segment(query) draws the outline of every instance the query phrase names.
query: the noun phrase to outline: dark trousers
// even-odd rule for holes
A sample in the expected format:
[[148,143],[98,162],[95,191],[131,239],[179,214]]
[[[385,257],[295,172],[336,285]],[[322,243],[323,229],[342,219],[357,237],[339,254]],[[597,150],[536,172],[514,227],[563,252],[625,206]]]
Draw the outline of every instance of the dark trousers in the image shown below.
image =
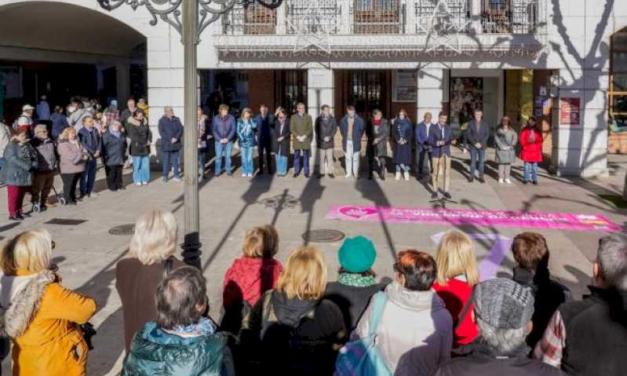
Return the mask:
[[106,166],[106,174],[107,186],[109,190],[114,191],[123,188],[123,165],[116,165],[112,166]]
[[301,163],[304,168],[304,174],[309,177],[309,164],[310,150],[295,150],[294,155],[294,174],[296,175],[300,174],[301,170]]
[[260,139],[258,147],[258,155],[259,171],[262,175],[264,167],[264,153],[265,155],[265,162],[267,165],[268,174],[272,174],[272,144],[271,139]]
[[45,206],[50,192],[52,188],[54,179],[54,171],[42,171],[40,172],[35,172],[33,179],[33,182],[31,194],[31,200],[33,204],[37,204],[41,206]]
[[86,161],[85,166],[85,170],[81,177],[80,182],[80,190],[81,196],[89,195],[92,193],[95,183],[96,174],[97,170],[97,160],[91,159]]
[[429,166],[428,174],[433,173],[433,169],[432,160],[431,150],[427,145],[417,144],[416,150],[417,166],[417,176],[420,177],[424,175],[424,168],[425,158]]
[[63,184],[63,194],[66,204],[71,203],[76,203],[76,191],[77,185],[83,173],[73,173],[63,174],[62,172],[61,176]]
[[8,185],[7,188],[8,208],[10,217],[14,217],[17,215],[22,214],[22,209],[23,201],[25,194],[29,191],[30,187],[26,186],[22,186]]

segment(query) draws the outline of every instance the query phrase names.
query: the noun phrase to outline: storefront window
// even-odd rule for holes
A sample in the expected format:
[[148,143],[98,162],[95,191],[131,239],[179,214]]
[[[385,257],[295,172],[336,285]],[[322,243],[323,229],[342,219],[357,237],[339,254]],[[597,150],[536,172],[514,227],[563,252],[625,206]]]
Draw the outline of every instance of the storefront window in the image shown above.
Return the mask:
[[609,114],[612,130],[627,131],[627,27],[614,35],[612,39],[611,65],[609,99]]

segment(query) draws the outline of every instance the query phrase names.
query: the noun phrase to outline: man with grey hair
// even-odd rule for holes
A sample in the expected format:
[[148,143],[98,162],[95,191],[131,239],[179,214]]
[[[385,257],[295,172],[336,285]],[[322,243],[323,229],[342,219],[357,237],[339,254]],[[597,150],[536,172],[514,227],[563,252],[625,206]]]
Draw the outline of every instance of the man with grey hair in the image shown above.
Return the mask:
[[174,181],[180,181],[180,151],[182,147],[181,140],[183,136],[183,126],[179,118],[174,115],[173,108],[167,105],[164,109],[164,116],[159,120],[158,129],[161,139],[161,153],[163,179],[164,183],[168,181],[170,169],[173,168]]
[[627,369],[627,234],[611,234],[600,239],[597,256],[592,268],[592,284],[589,288],[591,293],[581,301],[568,302],[561,305],[552,318],[544,334],[544,338],[537,345],[534,352],[535,357],[572,375],[591,376],[595,375],[612,376],[625,375]]
[[475,317],[481,335],[473,344],[470,352],[467,356],[454,358],[440,367],[435,376],[462,376],[466,375],[499,376],[564,375],[560,370],[528,357],[530,351],[525,342],[527,334],[531,331],[533,325],[531,321],[534,309],[534,297],[532,291],[528,288],[520,285],[509,279],[498,278],[482,282],[475,286],[472,298]]

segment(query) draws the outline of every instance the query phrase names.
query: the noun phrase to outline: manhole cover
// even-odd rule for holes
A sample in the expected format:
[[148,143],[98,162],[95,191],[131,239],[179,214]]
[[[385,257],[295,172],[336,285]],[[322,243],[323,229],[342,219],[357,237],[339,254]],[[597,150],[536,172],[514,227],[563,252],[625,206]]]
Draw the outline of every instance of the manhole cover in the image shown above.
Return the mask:
[[81,224],[87,221],[87,220],[78,219],[58,218],[54,218],[44,223],[46,224],[61,225],[68,225],[73,226]]
[[272,197],[260,200],[259,203],[263,205],[267,208],[279,209],[288,208],[293,208],[299,204],[299,200],[295,197],[289,194],[280,194]]
[[325,243],[330,243],[337,242],[345,238],[345,234],[342,232],[337,230],[327,229],[320,229],[316,230],[312,230],[303,234],[302,236],[304,240],[312,242]]
[[116,226],[108,230],[108,232],[112,235],[132,235],[134,232],[134,224],[125,224],[123,225]]

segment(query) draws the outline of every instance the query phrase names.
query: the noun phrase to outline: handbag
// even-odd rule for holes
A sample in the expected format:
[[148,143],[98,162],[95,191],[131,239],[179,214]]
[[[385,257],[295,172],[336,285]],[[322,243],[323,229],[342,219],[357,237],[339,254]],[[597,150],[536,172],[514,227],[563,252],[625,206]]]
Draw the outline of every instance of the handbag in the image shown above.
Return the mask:
[[376,343],[376,331],[380,322],[387,300],[387,298],[384,292],[378,292],[373,296],[372,301],[373,308],[370,315],[369,322],[369,328],[367,337],[346,343],[339,353],[336,362],[336,376],[385,376],[393,374],[380,353]]

